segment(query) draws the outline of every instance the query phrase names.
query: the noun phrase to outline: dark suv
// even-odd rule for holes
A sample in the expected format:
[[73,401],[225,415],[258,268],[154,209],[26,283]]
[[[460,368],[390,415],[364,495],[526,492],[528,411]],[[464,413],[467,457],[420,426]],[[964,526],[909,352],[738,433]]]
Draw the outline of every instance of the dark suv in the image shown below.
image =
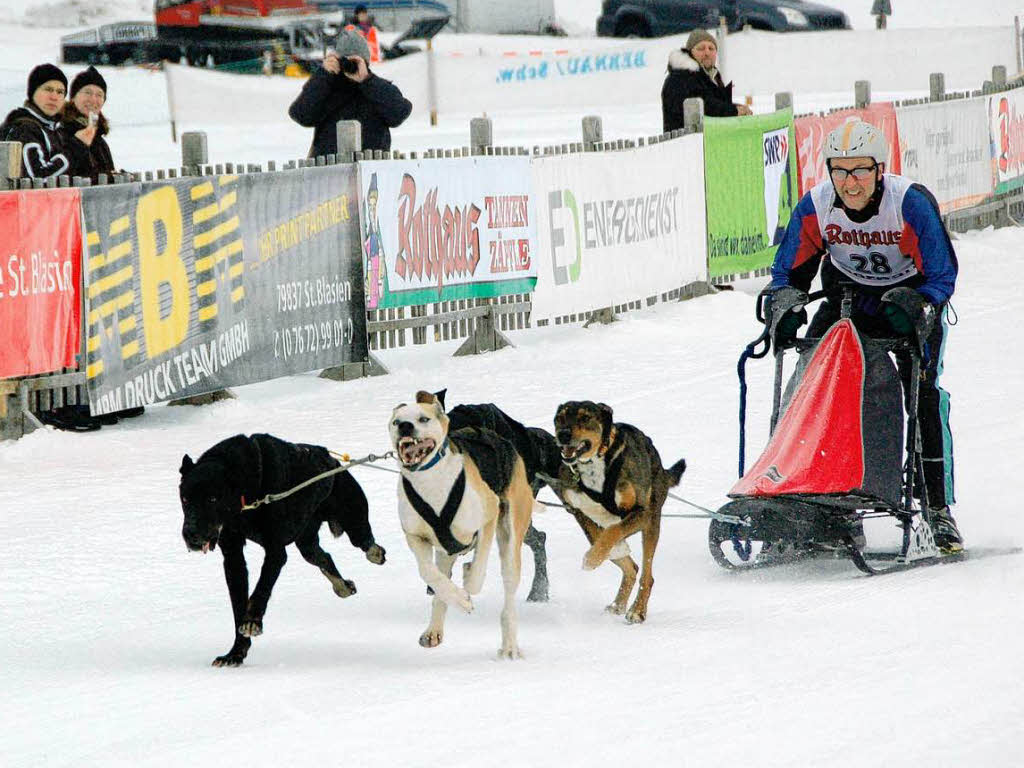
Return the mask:
[[730,31],[738,31],[748,25],[755,29],[783,32],[794,31],[849,29],[850,25],[844,13],[835,9],[799,0],[603,0],[602,14],[597,21],[597,34],[603,36],[631,37],[648,37],[682,33],[698,27],[713,29],[719,27],[719,16],[725,16]]

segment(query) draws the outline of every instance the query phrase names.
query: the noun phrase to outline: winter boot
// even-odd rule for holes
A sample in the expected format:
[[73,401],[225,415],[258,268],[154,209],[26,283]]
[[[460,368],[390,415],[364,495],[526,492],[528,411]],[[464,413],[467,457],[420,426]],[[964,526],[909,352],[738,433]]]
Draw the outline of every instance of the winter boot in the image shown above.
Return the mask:
[[934,534],[936,545],[943,554],[954,554],[964,551],[963,541],[948,505],[940,508],[933,508],[929,509],[930,524]]

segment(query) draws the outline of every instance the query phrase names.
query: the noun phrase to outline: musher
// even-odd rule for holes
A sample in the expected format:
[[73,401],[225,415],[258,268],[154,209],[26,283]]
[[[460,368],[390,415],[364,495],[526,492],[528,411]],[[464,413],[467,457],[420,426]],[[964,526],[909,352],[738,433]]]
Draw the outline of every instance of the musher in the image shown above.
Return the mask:
[[[798,203],[772,265],[773,331],[776,341],[790,341],[808,318],[802,304],[825,254],[829,255],[821,269],[822,289],[831,290],[841,282],[853,281],[858,287],[853,314],[854,325],[867,336],[918,335],[924,340],[918,410],[930,521],[938,547],[946,554],[963,551],[963,542],[949,507],[954,503],[952,437],[949,423],[950,395],[938,385],[947,332],[944,310],[955,289],[958,262],[934,196],[924,187],[903,176],[884,172],[890,149],[883,131],[857,118],[837,127],[825,140],[824,157],[830,178],[811,189]],[[820,338],[840,316],[839,297],[831,296],[822,303],[808,327],[807,336]],[[910,372],[909,353],[896,354],[905,389]]]

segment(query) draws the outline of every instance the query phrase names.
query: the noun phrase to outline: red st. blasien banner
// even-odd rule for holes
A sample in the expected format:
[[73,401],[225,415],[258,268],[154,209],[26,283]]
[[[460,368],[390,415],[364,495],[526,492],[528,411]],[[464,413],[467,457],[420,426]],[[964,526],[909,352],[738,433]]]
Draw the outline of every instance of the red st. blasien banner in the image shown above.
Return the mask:
[[44,373],[75,365],[75,356],[79,350],[81,259],[80,195],[77,189],[55,189],[0,193],[0,378]]
[[894,105],[890,102],[869,104],[866,108],[841,110],[824,116],[814,115],[798,118],[794,122],[797,152],[799,184],[801,196],[828,177],[823,152],[825,139],[831,131],[849,120],[858,118],[872,124],[884,132],[890,148],[889,160],[886,164],[885,172],[897,174],[901,172],[901,159],[897,119]]

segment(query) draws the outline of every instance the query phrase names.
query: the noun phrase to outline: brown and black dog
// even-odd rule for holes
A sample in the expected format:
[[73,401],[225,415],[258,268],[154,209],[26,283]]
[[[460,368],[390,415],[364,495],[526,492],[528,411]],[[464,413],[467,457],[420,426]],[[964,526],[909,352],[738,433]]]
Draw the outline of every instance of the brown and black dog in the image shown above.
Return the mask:
[[[614,422],[612,409],[607,404],[588,401],[569,401],[559,406],[554,419],[555,435],[563,461],[559,474],[559,495],[579,523],[591,544],[583,562],[584,570],[593,570],[609,557],[622,571],[622,579],[616,598],[606,609],[616,614],[626,613],[628,623],[639,623],[645,620],[653,581],[652,564],[660,533],[661,510],[670,489],[678,484],[686,467],[685,460],[680,460],[666,470],[650,438],[634,426]],[[643,559],[640,589],[627,613],[626,606],[636,580],[638,569],[625,540],[638,531],[642,533]]]

